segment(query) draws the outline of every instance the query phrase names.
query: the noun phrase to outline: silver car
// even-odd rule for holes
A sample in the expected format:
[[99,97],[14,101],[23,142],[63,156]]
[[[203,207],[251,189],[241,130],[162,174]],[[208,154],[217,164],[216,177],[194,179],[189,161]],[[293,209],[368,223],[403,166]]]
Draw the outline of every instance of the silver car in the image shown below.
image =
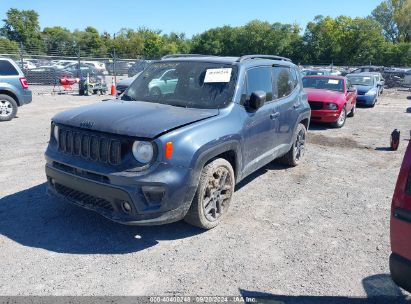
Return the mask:
[[0,121],[8,121],[12,119],[16,116],[18,107],[31,102],[32,100],[32,92],[28,88],[27,80],[19,67],[12,59],[6,58],[0,58]]

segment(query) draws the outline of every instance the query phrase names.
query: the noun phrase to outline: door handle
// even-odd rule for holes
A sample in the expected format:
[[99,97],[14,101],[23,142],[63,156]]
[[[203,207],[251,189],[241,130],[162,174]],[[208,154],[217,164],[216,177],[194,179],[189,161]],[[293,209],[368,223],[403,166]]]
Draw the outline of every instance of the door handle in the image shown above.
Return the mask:
[[296,109],[300,107],[301,105],[299,102],[294,104],[293,103],[293,108]]
[[280,112],[276,112],[271,114],[270,115],[270,119],[275,119],[279,117],[280,116]]

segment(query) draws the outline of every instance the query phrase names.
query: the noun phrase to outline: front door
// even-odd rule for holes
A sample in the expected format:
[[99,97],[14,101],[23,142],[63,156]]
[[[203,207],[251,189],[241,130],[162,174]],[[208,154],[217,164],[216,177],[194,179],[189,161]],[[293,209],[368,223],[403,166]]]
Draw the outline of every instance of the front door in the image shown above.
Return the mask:
[[[244,99],[244,110],[247,116],[244,127],[243,162],[244,173],[247,174],[262,166],[270,159],[275,139],[274,127],[275,115],[275,110],[273,100],[271,71],[271,67],[256,67],[248,70],[246,76],[246,81],[245,92],[243,93]],[[257,91],[264,91],[267,96],[267,100],[263,106],[254,112],[247,110],[247,102],[251,94]]]

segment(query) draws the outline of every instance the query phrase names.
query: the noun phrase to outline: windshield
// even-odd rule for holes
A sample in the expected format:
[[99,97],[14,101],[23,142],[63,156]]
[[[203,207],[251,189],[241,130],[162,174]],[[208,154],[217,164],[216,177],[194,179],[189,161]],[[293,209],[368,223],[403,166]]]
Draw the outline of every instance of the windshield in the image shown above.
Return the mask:
[[344,85],[343,80],[323,77],[307,77],[303,78],[303,87],[306,88],[322,89],[340,92],[344,92]]
[[224,64],[187,61],[175,61],[171,62],[158,62],[150,64],[136,79],[122,97],[125,100],[133,100],[165,104],[176,106],[198,108],[217,108],[224,107],[232,101],[237,75],[237,70],[236,66]]
[[348,76],[347,74],[347,76],[351,82],[352,85],[358,85],[369,86],[373,86],[374,84],[374,78],[376,77],[368,76]]

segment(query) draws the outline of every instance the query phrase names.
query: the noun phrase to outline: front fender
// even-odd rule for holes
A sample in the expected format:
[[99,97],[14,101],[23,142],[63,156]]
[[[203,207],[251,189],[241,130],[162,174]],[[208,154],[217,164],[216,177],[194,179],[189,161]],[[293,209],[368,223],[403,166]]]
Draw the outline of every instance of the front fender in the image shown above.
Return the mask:
[[234,153],[234,157],[235,167],[233,168],[236,178],[237,182],[240,178],[241,166],[242,162],[242,158],[240,142],[237,140],[226,140],[228,141],[223,141],[217,144],[211,142],[205,145],[198,150],[195,154],[193,158],[193,162],[192,166],[194,170],[195,179],[198,185],[199,178],[203,168],[206,164],[208,162],[217,156],[229,151]]

